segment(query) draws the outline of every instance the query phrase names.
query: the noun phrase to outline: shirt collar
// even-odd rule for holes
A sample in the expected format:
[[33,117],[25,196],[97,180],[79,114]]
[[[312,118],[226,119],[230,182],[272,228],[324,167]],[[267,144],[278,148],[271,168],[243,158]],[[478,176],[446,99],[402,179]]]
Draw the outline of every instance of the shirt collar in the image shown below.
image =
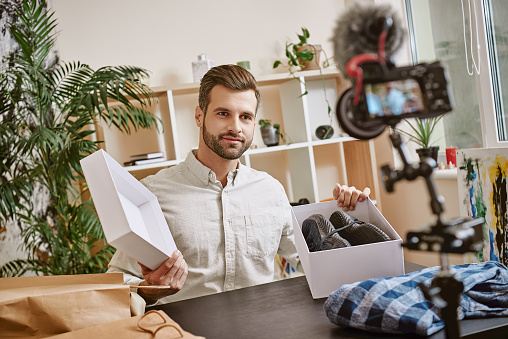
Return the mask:
[[[196,177],[206,185],[210,182],[216,182],[216,174],[209,168],[204,165],[196,158],[195,154],[197,150],[192,150],[187,156],[185,160],[185,164]],[[228,173],[228,184],[230,181],[232,185],[234,185],[240,171],[244,171],[242,169],[243,165],[239,162],[238,167],[234,170]]]

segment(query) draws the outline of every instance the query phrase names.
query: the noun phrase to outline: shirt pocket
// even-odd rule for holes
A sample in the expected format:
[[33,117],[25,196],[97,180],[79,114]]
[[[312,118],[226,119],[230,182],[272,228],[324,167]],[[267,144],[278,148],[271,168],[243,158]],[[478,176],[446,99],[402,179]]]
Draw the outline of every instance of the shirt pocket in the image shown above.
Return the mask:
[[268,256],[274,257],[277,251],[280,240],[281,231],[279,230],[280,226],[277,222],[276,218],[272,216],[262,215],[245,216],[246,230],[247,253],[251,256],[262,258]]

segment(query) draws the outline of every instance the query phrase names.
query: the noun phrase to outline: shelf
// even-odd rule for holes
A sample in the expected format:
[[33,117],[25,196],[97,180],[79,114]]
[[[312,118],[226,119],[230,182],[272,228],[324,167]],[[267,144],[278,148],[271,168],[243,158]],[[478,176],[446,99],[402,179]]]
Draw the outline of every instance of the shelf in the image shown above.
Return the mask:
[[333,138],[309,142],[304,142],[294,143],[287,145],[282,145],[266,147],[262,147],[248,150],[247,154],[251,155],[264,153],[281,151],[300,148],[304,148],[309,146],[316,146],[332,144],[353,141],[357,141],[358,139],[351,137],[348,136],[344,137]]
[[312,141],[311,145],[316,146],[331,144],[345,142],[353,141],[357,141],[358,139],[352,137],[346,136],[344,137],[333,138],[322,140]]
[[[339,77],[341,73],[338,70],[335,66],[331,66],[322,70],[322,74],[317,70],[299,71],[294,73],[295,77],[302,77],[309,81],[320,80],[324,78],[325,80]],[[289,73],[277,73],[268,75],[260,76],[255,76],[259,86],[279,84],[294,79],[294,77]]]
[[199,91],[200,84],[198,83],[186,83],[188,84],[183,84],[175,86],[161,86],[153,87],[151,88],[153,92],[159,95],[162,93],[167,93],[165,92],[171,91],[174,95],[193,94],[197,94]]
[[295,143],[287,145],[282,145],[266,147],[262,147],[254,149],[250,149],[244,154],[248,155],[251,155],[265,153],[281,151],[292,149],[303,148],[308,147],[308,143],[306,142],[302,142],[298,143]]
[[[318,70],[300,71],[293,73],[297,77],[302,77],[310,81],[325,79],[331,79],[339,77],[341,73],[333,65],[322,70],[322,76]],[[150,88],[156,93],[161,93],[169,91],[172,91],[174,95],[197,93],[199,92],[200,83],[187,83],[174,86],[158,86]],[[290,73],[275,73],[273,74],[256,76],[254,75],[259,86],[278,85],[295,79]]]
[[[341,138],[336,138],[318,141],[314,141],[310,143],[306,142],[295,143],[287,145],[282,145],[267,147],[263,147],[255,149],[249,149],[243,156],[252,155],[282,151],[304,148],[310,146],[308,145],[317,146],[338,143],[351,141],[358,140],[351,137],[339,137]],[[169,160],[147,164],[139,165],[128,166],[124,166],[125,169],[129,171],[134,171],[150,169],[166,167],[172,166],[176,165],[184,159],[179,160]]]
[[124,168],[128,171],[136,171],[150,169],[166,167],[173,166],[177,164],[183,160],[167,160],[165,161],[158,162],[147,164],[128,166],[124,166]]
[[454,169],[443,169],[439,170],[439,169],[433,171],[433,177],[436,179],[452,179],[456,180],[457,178],[458,172],[457,168],[452,168]]
[[[376,191],[374,183],[377,179],[377,170],[375,162],[375,153],[370,143],[365,143],[349,136],[343,136],[334,114],[328,115],[328,104],[334,107],[343,89],[350,84],[342,78],[335,65],[322,70],[300,71],[293,74],[283,73],[255,76],[262,98],[262,104],[255,120],[268,119],[275,123],[279,123],[289,143],[268,147],[264,146],[258,125],[254,134],[253,144],[259,147],[247,150],[240,160],[244,165],[266,172],[282,183],[290,201],[296,201],[305,197],[312,203],[331,198],[331,191],[336,182],[357,187],[371,187],[371,198],[376,199]],[[199,138],[199,131],[194,120],[194,109],[198,103],[199,83],[188,83],[175,86],[160,86],[151,88],[159,97],[158,103],[151,108],[152,113],[163,120],[164,132],[148,131],[139,131],[130,135],[121,135],[105,129],[105,139],[106,151],[120,163],[127,161],[132,153],[163,152],[169,160],[155,163],[124,167],[133,175],[139,179],[155,173],[160,169],[176,165],[184,160],[191,149],[196,148]],[[323,125],[332,125],[334,132],[330,139],[321,140],[316,137],[315,132],[318,127]]]

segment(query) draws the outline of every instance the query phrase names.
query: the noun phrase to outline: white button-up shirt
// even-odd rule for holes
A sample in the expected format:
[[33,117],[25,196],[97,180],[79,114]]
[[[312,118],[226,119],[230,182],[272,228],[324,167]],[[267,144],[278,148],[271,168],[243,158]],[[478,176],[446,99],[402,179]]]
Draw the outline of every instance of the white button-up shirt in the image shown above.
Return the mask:
[[[291,208],[282,185],[266,173],[254,170],[243,165],[228,174],[225,188],[216,178],[215,173],[196,159],[194,153],[190,152],[185,161],[173,167],[161,170],[156,174],[143,179],[142,183],[157,197],[177,247],[182,253],[189,267],[189,273],[182,290],[175,294],[162,299],[162,303],[175,301],[268,282],[272,281],[274,276],[274,258],[277,253],[284,258],[294,267],[301,271],[294,241]],[[139,266],[135,260],[117,250],[110,263],[108,272],[123,272],[126,284],[140,284],[143,277]]]

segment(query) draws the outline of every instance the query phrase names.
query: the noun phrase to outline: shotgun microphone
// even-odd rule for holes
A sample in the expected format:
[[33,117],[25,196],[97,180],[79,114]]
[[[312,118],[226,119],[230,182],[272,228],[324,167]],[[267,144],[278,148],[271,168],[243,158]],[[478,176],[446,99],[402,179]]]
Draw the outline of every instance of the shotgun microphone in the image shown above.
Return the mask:
[[386,25],[388,28],[384,45],[384,50],[388,60],[400,49],[404,39],[405,33],[400,20],[393,9],[388,5],[382,5],[364,4],[356,3],[340,16],[337,22],[333,37],[334,51],[334,58],[339,69],[343,74],[347,76],[346,69],[346,64],[354,57],[363,54],[372,53],[377,55],[379,48],[379,38]]

